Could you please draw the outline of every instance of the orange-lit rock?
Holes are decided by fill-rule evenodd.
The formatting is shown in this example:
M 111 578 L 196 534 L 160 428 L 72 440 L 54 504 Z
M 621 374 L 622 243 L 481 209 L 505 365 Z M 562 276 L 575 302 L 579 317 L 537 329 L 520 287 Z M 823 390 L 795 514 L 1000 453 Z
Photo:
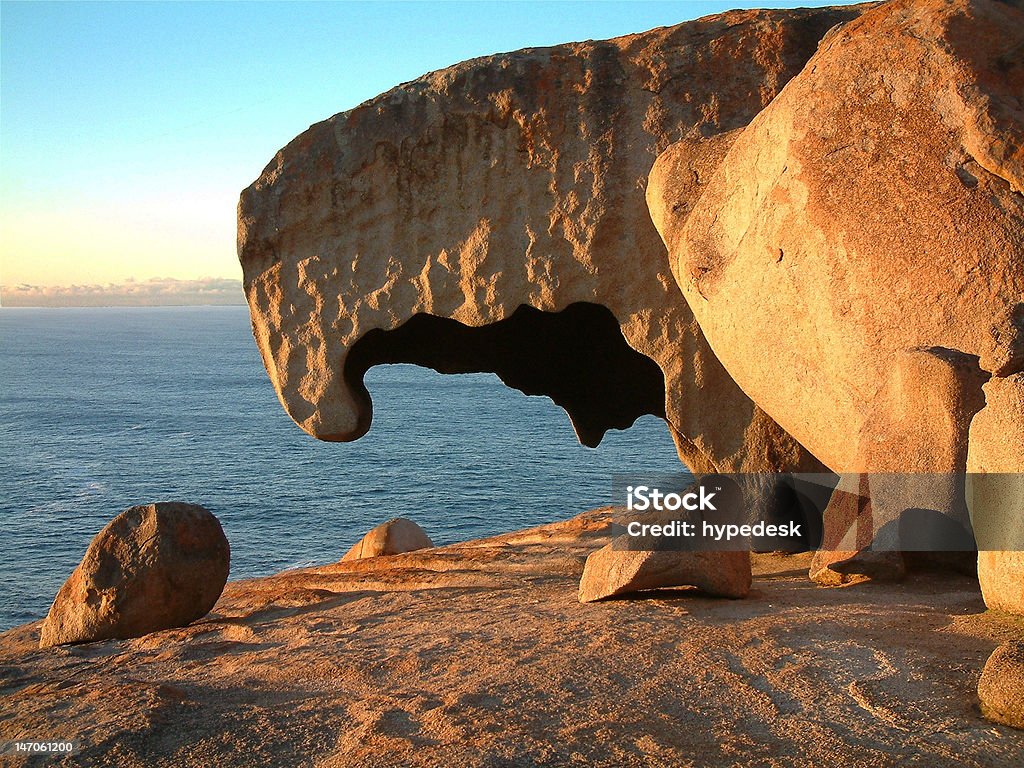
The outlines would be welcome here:
M 83 559 L 59 591 L 41 628 L 40 647 L 100 640 L 134 638 L 159 630 L 185 626 L 207 614 L 220 596 L 229 574 L 230 548 L 217 518 L 200 506 L 175 502 L 161 502 L 154 504 L 132 507 L 118 515 L 93 539 Z
M 896 498 L 872 492 L 874 517 L 894 520 L 904 509 L 918 507 L 965 517 L 963 473 L 972 467 L 967 455 L 1001 451 L 995 472 L 1021 471 L 1024 443 L 1004 436 L 1020 434 L 1024 417 L 1019 398 L 1001 392 L 1024 367 L 1024 133 L 1020 99 L 1024 89 L 1024 11 L 1019 4 L 979 0 L 895 0 L 872 8 L 828 35 L 802 72 L 744 129 L 674 144 L 658 160 L 647 189 L 652 215 L 667 246 L 674 276 L 717 356 L 747 394 L 826 465 L 837 472 L 940 473 L 949 481 L 920 485 L 921 499 Z M 975 527 L 1019 530 L 1024 513 L 1017 508 L 974 506 Z
M 342 558 L 343 562 L 385 555 L 398 554 L 433 547 L 433 542 L 422 528 L 413 521 L 403 518 L 394 518 L 370 530 Z
M 527 50 L 477 59 L 434 72 L 311 127 L 284 148 L 240 198 L 238 246 L 255 335 L 269 375 L 288 413 L 306 432 L 325 440 L 353 440 L 370 428 L 371 404 L 361 380 L 365 368 L 381 361 L 417 362 L 443 371 L 490 370 L 525 392 L 550 395 L 568 411 L 584 444 L 596 445 L 607 428 L 626 428 L 643 412 L 665 416 L 684 460 L 693 470 L 817 469 L 820 465 L 744 396 L 712 353 L 675 285 L 643 197 L 647 174 L 658 153 L 683 136 L 710 134 L 746 125 L 803 66 L 828 28 L 858 15 L 860 8 L 734 12 L 627 37 Z M 557 313 L 582 305 L 602 307 L 614 319 L 610 336 L 593 316 L 579 330 Z M 496 359 L 482 350 L 474 332 L 503 334 L 510 351 Z M 625 359 L 619 344 L 654 363 Z M 522 306 L 539 314 L 515 316 Z

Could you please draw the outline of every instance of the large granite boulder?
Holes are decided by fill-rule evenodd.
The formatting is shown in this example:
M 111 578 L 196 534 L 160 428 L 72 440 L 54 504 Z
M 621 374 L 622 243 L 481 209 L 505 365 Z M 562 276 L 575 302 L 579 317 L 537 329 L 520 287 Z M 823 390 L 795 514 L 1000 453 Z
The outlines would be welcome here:
M 728 371 L 753 400 L 833 471 L 872 474 L 872 524 L 876 530 L 910 509 L 935 510 L 958 520 L 966 518 L 964 476 L 973 455 L 999 451 L 997 473 L 1020 467 L 1024 443 L 1003 437 L 1021 432 L 1020 373 L 1024 367 L 1024 65 L 1024 10 L 1019 3 L 988 0 L 895 0 L 872 8 L 827 35 L 806 67 L 745 129 L 686 139 L 669 148 L 656 162 L 647 191 L 652 216 L 668 248 L 673 274 L 710 344 Z M 1019 497 L 1015 507 L 973 505 L 975 529 L 1001 532 L 980 548 L 1010 549 L 1022 516 Z M 888 479 L 884 473 L 932 473 L 930 480 L 913 483 Z
M 217 518 L 203 507 L 175 501 L 132 507 L 118 515 L 92 540 L 81 562 L 60 589 L 41 628 L 40 648 L 63 644 L 138 637 L 159 630 L 184 626 L 207 614 L 219 598 L 229 575 L 230 547 Z
M 581 442 L 594 446 L 608 428 L 626 428 L 645 412 L 666 418 L 684 462 L 695 471 L 818 470 L 821 465 L 750 400 L 723 369 L 678 293 L 643 197 L 647 174 L 658 153 L 684 136 L 712 135 L 746 125 L 800 71 L 829 27 L 856 17 L 864 7 L 773 11 L 738 11 L 626 37 L 521 51 L 476 59 L 425 76 L 315 125 L 287 145 L 243 194 L 239 203 L 238 248 L 255 336 L 268 373 L 288 414 L 308 433 L 323 440 L 353 440 L 368 431 L 372 404 L 362 381 L 365 369 L 382 362 L 413 362 L 444 372 L 494 371 L 509 385 L 531 394 L 547 394 L 568 411 Z
M 343 556 L 342 562 L 386 555 L 392 555 L 434 547 L 434 543 L 422 528 L 413 521 L 403 518 L 394 518 L 371 529 Z

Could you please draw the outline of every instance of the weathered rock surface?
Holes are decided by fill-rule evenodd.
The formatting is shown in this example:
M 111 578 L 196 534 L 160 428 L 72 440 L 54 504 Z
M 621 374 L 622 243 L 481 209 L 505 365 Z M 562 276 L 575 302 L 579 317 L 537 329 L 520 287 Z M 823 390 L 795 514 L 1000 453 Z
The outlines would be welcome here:
M 1024 615 L 1024 552 L 1017 542 L 1024 540 L 1024 448 L 1024 374 L 1019 373 L 1012 376 L 992 379 L 983 386 L 987 406 L 977 414 L 971 424 L 969 449 L 967 498 L 979 544 L 978 575 L 986 602 L 991 608 Z
M 875 552 L 868 550 L 829 550 L 823 549 L 815 552 L 808 571 L 809 578 L 818 585 L 832 587 L 847 586 L 868 581 L 885 581 L 889 582 L 902 580 L 906 575 L 906 566 L 902 552 Z
M 230 549 L 217 518 L 200 506 L 175 502 L 161 502 L 133 507 L 119 514 L 92 540 L 82 561 L 59 591 L 40 631 L 40 648 L 63 644 L 138 637 L 159 630 L 184 626 L 208 613 L 220 596 L 229 574 Z
M 653 168 L 647 192 L 653 218 L 669 250 L 673 273 L 709 342 L 728 371 L 752 399 L 823 462 L 836 472 L 935 473 L 936 482 L 919 484 L 920 499 L 894 489 L 872 491 L 874 526 L 896 520 L 907 508 L 934 509 L 958 519 L 965 517 L 963 477 L 970 453 L 987 454 L 986 442 L 1001 446 L 1000 466 L 1021 465 L 1024 441 L 1009 442 L 998 433 L 1020 433 L 1024 412 L 1007 397 L 985 397 L 1024 369 L 1024 56 L 1024 10 L 1020 4 L 977 0 L 895 0 L 870 9 L 828 35 L 802 72 L 745 129 L 688 139 L 669 148 Z M 974 509 L 975 525 L 1018 526 L 1022 516 L 1019 508 Z M 999 427 L 972 428 L 972 420 Z
M 989 551 L 981 550 L 978 556 L 978 575 L 983 595 L 989 608 L 1024 615 L 1024 552 L 1013 550 L 997 550 Z M 1018 496 L 1018 501 L 1024 497 Z
M 405 518 L 394 518 L 372 529 L 343 556 L 342 561 L 350 561 L 385 555 L 393 555 L 433 547 L 434 543 L 420 526 L 414 522 Z
M 818 462 L 753 405 L 722 368 L 678 294 L 643 198 L 647 174 L 657 154 L 675 140 L 743 127 L 798 73 L 828 28 L 859 15 L 862 6 L 827 9 L 735 12 L 622 38 L 526 50 L 469 61 L 423 77 L 313 126 L 282 150 L 240 199 L 238 245 L 255 336 L 271 379 L 287 412 L 308 433 L 325 440 L 355 440 L 369 429 L 372 405 L 361 379 L 367 367 L 382 362 L 414 362 L 446 372 L 490 370 L 529 394 L 548 394 L 569 412 L 582 443 L 595 445 L 608 428 L 625 428 L 644 412 L 665 416 L 685 464 L 697 471 L 819 469 Z
M 868 581 L 881 582 L 899 581 L 906 576 L 906 564 L 901 551 L 871 550 L 876 534 L 870 476 L 863 474 L 849 474 L 841 476 L 828 502 L 823 519 L 825 525 L 821 547 L 813 554 L 808 575 L 813 582 L 826 587 L 846 586 Z
M 830 766 L 1008 766 L 1024 764 L 1024 742 L 1012 728 L 984 720 L 977 706 L 978 673 L 996 646 L 1021 634 L 1017 617 L 985 610 L 975 581 L 956 574 L 909 579 L 881 590 L 818 590 L 802 576 L 810 555 L 753 555 L 754 589 L 746 600 L 675 598 L 665 591 L 640 599 L 580 605 L 574 594 L 585 556 L 609 541 L 608 515 L 592 513 L 552 525 L 390 558 L 371 558 L 229 583 L 213 612 L 201 622 L 131 640 L 38 650 L 39 622 L 0 633 L 0 741 L 47 733 L 80 740 L 80 752 L 54 765 L 140 767 L 293 765 L 297 756 L 320 767 L 403 766 L 582 765 L 608 767 L 692 764 L 713 768 L 785 763 Z
M 712 597 L 746 598 L 751 586 L 751 573 L 750 554 L 746 551 L 695 551 L 637 551 L 618 548 L 612 542 L 588 556 L 579 586 L 578 596 L 579 602 L 591 602 L 614 596 L 654 589 L 693 585 Z
M 1024 730 L 1024 640 L 1016 640 L 1000 645 L 986 663 L 978 687 L 978 693 L 982 714 L 992 721 Z
M 964 472 L 970 420 L 985 404 L 981 386 L 991 377 L 1008 377 L 1024 368 L 1024 145 L 1020 97 L 1024 90 L 1024 9 L 991 0 L 898 0 L 879 5 L 831 33 L 799 76 L 744 130 L 675 144 L 656 162 L 648 189 L 652 215 L 669 248 L 673 274 L 719 358 L 751 397 L 835 472 Z

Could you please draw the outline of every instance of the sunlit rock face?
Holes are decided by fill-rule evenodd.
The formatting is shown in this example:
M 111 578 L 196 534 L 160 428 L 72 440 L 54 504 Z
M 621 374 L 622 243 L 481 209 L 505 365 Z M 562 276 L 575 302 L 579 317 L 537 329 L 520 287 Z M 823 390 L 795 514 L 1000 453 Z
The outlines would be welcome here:
M 889 516 L 916 507 L 960 514 L 965 495 L 963 472 L 1014 473 L 1024 467 L 1024 392 L 1020 375 L 1024 364 L 1024 5 L 990 0 L 899 0 L 874 7 L 829 34 L 801 73 L 745 129 L 704 137 L 690 137 L 665 151 L 652 171 L 647 193 L 652 215 L 667 245 L 673 274 L 717 356 L 745 393 L 835 472 L 940 473 L 949 483 L 920 484 L 922 498 L 893 498 Z M 976 532 L 991 534 L 980 548 L 1002 549 L 1024 522 L 1019 498 L 994 481 L 977 485 L 969 495 Z M 1005 581 L 1008 562 L 1002 555 L 981 558 L 982 584 Z M 887 500 L 872 493 L 876 518 Z
M 735 12 L 618 39 L 527 50 L 471 60 L 402 85 L 362 105 L 313 126 L 282 149 L 239 201 L 238 249 L 256 338 L 275 389 L 290 416 L 308 433 L 325 440 L 354 440 L 369 428 L 372 406 L 360 379 L 367 366 L 398 358 L 444 370 L 498 370 L 506 382 L 531 393 L 552 395 L 569 413 L 583 442 L 595 445 L 608 428 L 624 428 L 645 412 L 665 416 L 684 461 L 694 470 L 819 469 L 819 463 L 750 401 L 717 361 L 676 286 L 644 199 L 648 171 L 662 149 L 687 136 L 711 135 L 746 125 L 804 65 L 829 27 L 857 16 L 863 8 Z M 507 355 L 474 335 L 502 323 Z
M 648 191 L 653 218 L 664 236 L 675 278 L 720 360 L 753 400 L 833 470 L 841 472 L 933 472 L 965 468 L 970 420 L 985 404 L 984 383 L 1024 370 L 1024 21 L 1024 8 L 991 0 L 902 0 L 877 6 L 829 34 L 803 71 L 744 130 L 677 143 L 657 160 Z
M 94 537 L 81 561 L 62 586 L 40 628 L 39 647 L 141 637 L 165 629 L 183 627 L 209 613 L 221 594 L 230 571 L 230 547 L 218 519 L 202 506 L 172 501 L 131 507 L 117 516 Z

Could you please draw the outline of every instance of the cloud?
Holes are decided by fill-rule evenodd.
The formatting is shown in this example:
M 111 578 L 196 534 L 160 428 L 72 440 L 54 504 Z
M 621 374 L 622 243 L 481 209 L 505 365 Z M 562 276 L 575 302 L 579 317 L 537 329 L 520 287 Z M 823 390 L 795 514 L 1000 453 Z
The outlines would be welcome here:
M 12 286 L 0 286 L 0 305 L 8 307 L 128 306 L 223 305 L 243 305 L 245 301 L 240 280 L 229 278 L 203 278 L 195 280 L 181 280 L 170 278 L 153 278 L 145 281 L 131 280 L 103 285 L 38 286 L 23 284 Z

